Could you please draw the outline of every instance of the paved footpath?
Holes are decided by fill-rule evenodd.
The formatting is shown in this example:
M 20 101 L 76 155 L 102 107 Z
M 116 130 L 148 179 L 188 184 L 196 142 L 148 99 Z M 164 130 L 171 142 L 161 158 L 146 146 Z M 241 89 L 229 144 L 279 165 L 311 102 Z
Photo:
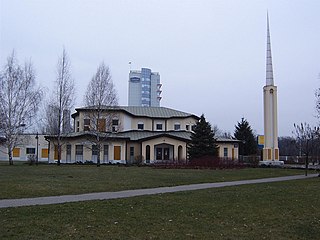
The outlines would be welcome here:
M 270 178 L 257 179 L 226 182 L 209 183 L 197 184 L 185 185 L 170 187 L 164 187 L 144 189 L 130 190 L 121 191 L 115 192 L 104 192 L 84 194 L 74 195 L 51 196 L 47 197 L 26 198 L 18 199 L 8 199 L 0 200 L 0 208 L 27 206 L 41 205 L 58 204 L 74 202 L 94 200 L 106 200 L 111 199 L 126 198 L 145 195 L 150 195 L 166 193 L 170 193 L 183 191 L 202 190 L 200 189 L 216 188 L 249 184 L 266 183 L 283 181 L 303 179 L 309 178 L 313 178 L 318 176 L 318 174 L 311 174 L 307 176 L 301 175 Z

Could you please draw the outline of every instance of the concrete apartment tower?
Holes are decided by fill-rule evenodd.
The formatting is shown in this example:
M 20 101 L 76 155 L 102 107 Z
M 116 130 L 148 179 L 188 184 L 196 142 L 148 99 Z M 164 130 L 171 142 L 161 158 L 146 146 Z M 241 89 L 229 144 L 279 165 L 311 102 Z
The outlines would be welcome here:
M 264 137 L 263 160 L 266 161 L 279 161 L 278 135 L 278 131 L 277 108 L 277 86 L 274 85 L 273 70 L 272 64 L 271 45 L 270 40 L 269 21 L 268 14 L 267 17 L 267 36 L 266 71 L 266 86 L 263 87 L 264 103 Z
M 128 106 L 135 106 L 156 107 L 160 107 L 161 95 L 161 88 L 160 77 L 159 73 L 155 72 L 151 72 L 151 69 L 146 68 L 142 68 L 141 71 L 137 70 L 130 70 L 129 75 L 129 81 L 128 102 Z

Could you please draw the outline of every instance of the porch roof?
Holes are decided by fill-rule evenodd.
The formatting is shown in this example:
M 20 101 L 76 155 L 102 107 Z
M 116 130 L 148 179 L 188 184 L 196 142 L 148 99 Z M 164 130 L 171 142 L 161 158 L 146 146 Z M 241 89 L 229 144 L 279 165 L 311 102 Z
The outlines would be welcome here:
M 166 136 L 174 138 L 182 139 L 186 141 L 190 141 L 191 139 L 190 138 L 191 134 L 190 132 L 182 131 L 147 131 L 131 130 L 133 131 L 129 131 L 114 133 L 109 132 L 107 133 L 99 133 L 100 138 L 113 139 L 120 139 L 125 140 L 138 141 L 146 139 L 150 139 L 160 137 Z M 64 139 L 75 138 L 89 137 L 93 137 L 97 134 L 92 132 L 87 131 L 89 132 L 74 132 L 60 136 Z M 49 140 L 57 138 L 57 136 L 55 135 L 49 135 L 44 137 Z
M 101 138 L 112 139 L 117 139 L 133 141 L 140 141 L 161 137 L 169 137 L 183 140 L 188 142 L 191 141 L 191 132 L 187 131 L 151 131 L 131 130 L 129 131 L 113 133 L 115 132 L 101 133 L 99 133 L 99 134 Z M 73 132 L 62 136 L 63 139 L 70 138 L 92 137 L 96 136 L 96 133 L 91 132 L 87 131 L 89 132 Z M 242 141 L 240 141 L 235 139 L 227 138 L 221 138 L 219 137 L 216 139 L 217 143 L 238 143 Z M 53 139 L 57 137 L 56 135 L 48 135 L 50 136 L 45 136 L 46 139 Z

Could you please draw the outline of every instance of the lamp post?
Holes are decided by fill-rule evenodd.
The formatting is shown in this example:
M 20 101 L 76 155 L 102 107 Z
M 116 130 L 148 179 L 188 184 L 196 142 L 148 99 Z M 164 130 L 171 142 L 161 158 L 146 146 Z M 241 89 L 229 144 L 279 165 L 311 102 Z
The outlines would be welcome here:
M 35 138 L 37 143 L 36 152 L 36 165 L 38 165 L 38 149 L 39 143 L 38 145 L 39 140 L 38 131 Z

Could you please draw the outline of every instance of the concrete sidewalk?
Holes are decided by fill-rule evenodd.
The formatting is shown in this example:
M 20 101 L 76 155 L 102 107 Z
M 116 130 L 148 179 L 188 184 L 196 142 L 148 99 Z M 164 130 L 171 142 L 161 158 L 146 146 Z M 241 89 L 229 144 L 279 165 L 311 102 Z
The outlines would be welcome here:
M 240 185 L 262 183 L 266 183 L 283 181 L 303 179 L 309 178 L 313 178 L 318 176 L 318 174 L 311 174 L 307 176 L 302 175 L 271 178 L 256 179 L 250 180 L 246 180 L 226 182 L 209 183 L 197 184 L 185 185 L 170 187 L 164 187 L 144 189 L 130 190 L 114 192 L 106 192 L 72 195 L 53 196 L 47 197 L 26 198 L 18 199 L 8 199 L 0 200 L 0 208 L 27 206 L 41 205 L 58 204 L 74 202 L 94 200 L 104 200 L 122 198 L 126 198 L 145 195 L 150 195 L 166 193 L 170 193 L 184 191 L 200 190 L 202 189 L 215 188 Z

